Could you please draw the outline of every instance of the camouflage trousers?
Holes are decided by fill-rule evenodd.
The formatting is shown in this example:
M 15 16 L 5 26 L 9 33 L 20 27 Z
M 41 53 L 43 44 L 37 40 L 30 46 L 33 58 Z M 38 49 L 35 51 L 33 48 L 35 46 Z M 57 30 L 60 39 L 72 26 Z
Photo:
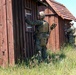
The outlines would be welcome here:
M 72 45 L 74 45 L 74 36 L 70 35 L 69 38 L 69 43 Z
M 74 36 L 74 45 L 76 48 L 76 36 Z
M 38 37 L 36 40 L 36 49 L 39 54 L 40 57 L 44 59 L 48 56 L 47 55 L 46 50 L 47 50 L 46 46 L 41 46 L 41 41 Z

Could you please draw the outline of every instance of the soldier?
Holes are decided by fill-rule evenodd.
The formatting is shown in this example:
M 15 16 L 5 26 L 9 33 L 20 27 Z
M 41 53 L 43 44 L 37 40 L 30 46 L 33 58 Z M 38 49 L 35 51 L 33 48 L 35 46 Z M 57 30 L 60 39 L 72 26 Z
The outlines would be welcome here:
M 66 43 L 70 42 L 68 41 L 69 37 L 68 38 L 69 33 L 68 35 L 67 30 L 68 28 L 66 23 L 64 27 L 65 37 Z
M 73 34 L 74 38 L 74 45 L 76 48 L 76 27 L 75 29 L 75 33 Z
M 47 50 L 46 46 L 49 35 L 49 26 L 48 22 L 47 22 L 44 20 L 43 19 L 45 18 L 45 14 L 43 11 L 39 12 L 38 19 L 39 20 L 31 21 L 29 19 L 28 20 L 26 16 L 25 18 L 25 22 L 30 25 L 33 26 L 35 26 L 36 29 L 35 34 L 36 39 L 35 37 L 36 43 L 36 49 L 38 53 L 39 51 L 39 57 L 41 54 L 41 56 L 44 60 L 46 57 L 46 48 Z M 50 28 L 50 31 L 54 29 L 56 25 L 57 24 L 52 24 Z
M 67 29 L 67 33 L 69 33 L 69 43 L 72 45 L 74 45 L 74 36 L 73 35 L 75 31 L 75 29 L 72 22 L 71 24 L 70 22 L 70 28 Z

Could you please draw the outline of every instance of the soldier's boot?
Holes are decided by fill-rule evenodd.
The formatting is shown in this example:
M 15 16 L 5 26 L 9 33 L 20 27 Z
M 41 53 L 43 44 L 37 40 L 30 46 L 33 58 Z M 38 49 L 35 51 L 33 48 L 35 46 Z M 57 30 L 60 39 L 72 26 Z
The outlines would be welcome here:
M 40 49 L 38 52 L 38 62 L 39 64 L 42 60 L 42 54 Z

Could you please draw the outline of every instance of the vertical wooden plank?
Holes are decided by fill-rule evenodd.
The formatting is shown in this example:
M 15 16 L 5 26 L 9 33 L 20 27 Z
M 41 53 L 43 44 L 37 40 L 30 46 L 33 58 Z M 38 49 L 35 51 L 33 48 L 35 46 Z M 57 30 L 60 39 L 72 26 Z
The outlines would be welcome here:
M 23 6 L 23 0 L 21 0 L 21 7 L 22 5 L 21 10 L 21 33 L 22 41 L 21 39 L 22 44 L 21 42 L 22 46 L 21 44 L 22 54 L 22 59 L 25 60 L 25 56 L 24 43 L 24 35 L 23 31 L 24 33 L 23 28 L 24 23 L 23 19 L 23 15 L 25 17 L 23 14 L 23 10 L 24 12 L 23 8 L 24 4 Z M 25 21 L 25 18 L 24 19 Z
M 20 21 L 19 23 L 20 19 L 19 11 L 20 13 L 19 9 L 20 11 L 19 5 L 19 1 L 21 0 L 17 1 L 17 0 L 16 1 L 17 6 L 16 4 L 17 8 L 15 9 L 16 13 L 17 21 L 16 19 L 17 23 L 16 21 L 17 25 L 16 23 L 17 27 L 16 30 L 17 28 L 17 50 L 18 56 L 17 60 L 20 60 L 21 59 L 20 46 Z
M 59 35 L 60 35 L 59 38 L 60 42 L 60 46 L 61 46 L 65 43 L 65 39 L 64 28 L 64 24 L 65 26 L 64 21 L 63 19 L 59 17 L 59 32 L 60 30 Z
M 33 26 L 31 30 L 32 32 L 30 34 L 30 38 L 31 36 L 30 41 L 30 47 L 31 51 L 30 49 L 31 55 L 29 56 L 33 56 L 34 52 L 33 45 L 34 47 L 33 36 L 32 37 L 34 28 Z M 35 7 L 35 5 L 32 0 L 30 0 L 30 5 L 31 9 L 34 9 L 31 11 L 32 17 L 31 15 L 31 20 L 34 20 L 35 14 L 35 10 L 34 12 L 35 8 L 34 5 Z
M 24 51 L 23 46 L 23 29 L 22 16 L 22 0 L 19 0 L 19 6 L 18 4 L 19 8 L 19 34 L 20 46 L 20 55 L 21 55 L 20 59 L 22 60 L 24 55 L 23 56 Z
M 26 35 L 25 30 L 26 32 L 25 20 L 25 11 L 24 7 L 25 9 L 25 4 L 26 0 L 22 0 L 22 23 L 23 27 L 22 25 L 23 33 L 22 32 L 23 36 L 23 53 L 24 59 L 27 58 L 26 51 L 27 47 L 26 49 Z
M 50 34 L 49 41 L 49 49 L 53 50 L 54 52 L 55 50 L 55 46 L 56 48 L 55 41 L 56 43 L 55 32 L 56 32 L 55 29 L 53 29 Z M 49 22 L 48 20 L 50 27 L 54 22 L 55 24 L 55 17 L 53 16 L 49 16 Z M 52 8 L 48 7 L 48 14 L 53 14 L 55 13 L 51 10 L 50 9 Z
M 17 2 L 16 4 L 17 0 L 13 0 L 12 2 L 12 6 L 13 16 L 13 26 L 14 34 L 13 32 L 14 36 L 14 43 L 15 55 L 15 62 L 17 62 L 18 55 L 17 51 L 18 53 L 18 51 L 17 44 L 18 46 L 17 41 L 17 26 L 18 22 L 17 19 L 18 21 L 17 13 L 17 9 L 16 11 L 17 7 Z
M 20 45 L 20 21 L 19 23 L 20 19 L 20 14 L 19 16 L 20 11 L 19 4 L 20 6 L 19 2 L 20 4 L 20 0 L 19 1 L 15 0 L 13 0 L 13 16 L 14 28 L 14 38 L 15 44 L 14 42 L 15 48 L 15 57 L 16 63 L 21 59 L 21 55 L 20 50 L 21 46 Z
M 37 20 L 38 10 L 37 9 L 37 5 L 34 1 L 30 1 L 32 2 L 31 6 L 33 10 L 32 11 L 32 20 Z M 31 42 L 32 46 L 31 45 L 32 50 L 32 54 L 33 56 L 36 52 L 35 43 L 35 39 L 33 38 L 34 32 L 32 32 L 31 38 Z M 33 27 L 32 30 L 33 31 L 35 31 L 35 27 Z
M 60 46 L 60 42 L 59 37 L 60 36 L 59 33 L 59 20 L 57 15 L 55 18 L 55 23 L 57 24 L 56 29 L 56 50 L 59 50 Z
M 55 51 L 55 29 L 53 29 L 50 34 L 49 43 L 50 46 L 48 47 L 52 50 Z M 54 16 L 50 16 L 52 17 L 49 17 L 49 21 L 50 27 L 54 22 Z
M 7 34 L 8 38 L 8 46 L 9 44 L 8 48 L 9 52 L 8 50 L 9 54 L 9 65 L 11 65 L 11 66 L 15 64 L 14 51 L 14 40 L 13 36 L 14 38 L 13 31 L 13 19 L 12 14 L 13 16 L 12 9 L 12 0 L 6 0 L 6 3 L 7 7 L 6 5 L 7 13 L 7 18 L 6 16 L 7 20 L 7 26 L 8 36 Z
M 0 67 L 3 63 L 2 52 L 2 5 L 1 0 L 0 1 Z
M 7 32 L 7 24 L 6 19 L 7 21 L 6 14 L 7 16 L 6 11 L 6 0 L 1 0 L 1 10 L 2 12 L 1 16 L 2 14 L 1 20 L 2 18 L 2 54 L 3 62 L 2 66 L 4 67 L 8 65 L 8 44 L 7 35 L 8 37 Z

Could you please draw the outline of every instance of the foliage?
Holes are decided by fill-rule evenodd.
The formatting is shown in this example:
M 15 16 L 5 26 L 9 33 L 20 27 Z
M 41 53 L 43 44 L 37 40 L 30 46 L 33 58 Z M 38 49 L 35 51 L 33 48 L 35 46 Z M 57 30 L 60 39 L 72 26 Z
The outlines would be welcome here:
M 27 59 L 27 60 L 26 64 L 24 61 L 22 64 L 18 63 L 20 64 L 13 66 L 15 67 L 4 68 L 0 68 L 0 75 L 75 75 L 76 74 L 75 70 L 76 72 L 76 50 L 72 47 L 69 45 L 63 48 L 63 46 L 61 50 L 62 51 L 60 51 L 56 53 L 49 51 L 47 51 L 47 58 L 45 60 L 41 60 L 41 62 L 39 62 L 39 60 L 38 55 L 33 56 L 31 59 Z

